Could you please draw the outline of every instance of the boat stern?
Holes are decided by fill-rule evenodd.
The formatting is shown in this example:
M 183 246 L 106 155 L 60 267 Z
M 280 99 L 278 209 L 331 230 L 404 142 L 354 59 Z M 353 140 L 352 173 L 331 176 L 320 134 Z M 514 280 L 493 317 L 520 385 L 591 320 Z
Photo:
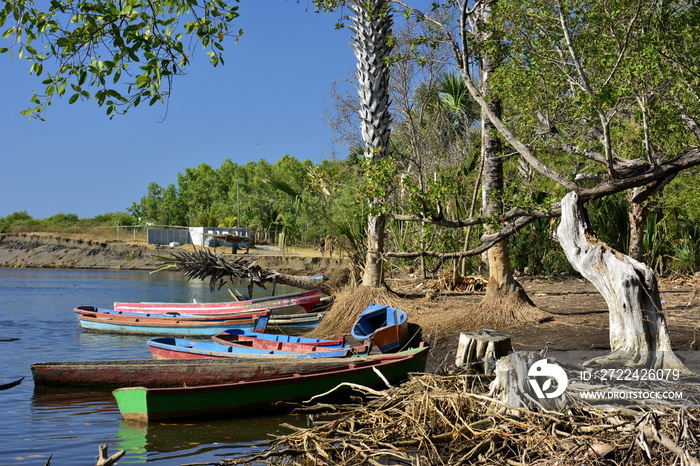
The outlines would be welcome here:
M 121 414 L 125 421 L 140 423 L 147 423 L 149 420 L 149 414 L 147 398 L 147 390 L 143 387 L 129 387 L 115 390 L 112 392 Z

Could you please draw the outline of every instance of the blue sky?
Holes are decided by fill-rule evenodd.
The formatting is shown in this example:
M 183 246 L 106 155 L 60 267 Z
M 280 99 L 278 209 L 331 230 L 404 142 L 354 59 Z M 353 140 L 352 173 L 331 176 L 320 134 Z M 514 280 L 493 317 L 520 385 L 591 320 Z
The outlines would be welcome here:
M 0 218 L 22 210 L 38 220 L 59 213 L 73 213 L 84 219 L 111 212 L 122 212 L 145 195 L 150 181 L 165 186 L 176 183 L 178 173 L 204 162 L 217 169 L 226 158 L 240 164 L 263 159 L 273 163 L 286 154 L 317 163 L 332 156 L 332 133 L 324 121 L 324 113 L 333 104 L 328 93 L 334 81 L 347 79 L 355 68 L 355 59 L 349 44 L 351 31 L 334 29 L 339 13 L 315 14 L 311 0 L 256 0 L 241 2 L 237 27 L 246 30 L 237 45 L 229 44 L 225 52 L 226 66 L 214 68 L 199 53 L 188 75 L 176 78 L 170 105 L 143 106 L 133 109 L 125 116 L 107 117 L 104 109 L 89 101 L 68 105 L 67 98 L 57 100 L 49 110 L 45 121 L 30 121 L 18 113 L 28 107 L 32 89 L 40 89 L 40 80 L 28 74 L 29 64 L 0 54 L 0 150 L 2 161 L 0 176 Z

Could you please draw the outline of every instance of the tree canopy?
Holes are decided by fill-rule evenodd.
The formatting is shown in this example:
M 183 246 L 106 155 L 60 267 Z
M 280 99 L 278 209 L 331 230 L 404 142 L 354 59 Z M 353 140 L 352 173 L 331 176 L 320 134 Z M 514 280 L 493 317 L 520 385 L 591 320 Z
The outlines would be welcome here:
M 41 117 L 55 96 L 69 96 L 69 103 L 91 98 L 105 108 L 109 116 L 124 112 L 144 101 L 150 105 L 168 98 L 173 77 L 187 71 L 191 56 L 198 47 L 204 48 L 213 66 L 223 64 L 224 40 L 228 37 L 238 38 L 243 30 L 232 31 L 232 23 L 238 15 L 237 1 L 213 0 L 159 0 L 155 1 L 127 0 L 116 2 L 109 0 L 65 0 L 37 3 L 30 0 L 6 1 L 0 11 L 0 28 L 6 45 L 0 48 L 0 53 L 9 53 L 30 63 L 29 72 L 42 79 L 43 91 L 35 93 L 31 98 L 32 106 L 21 113 L 30 116 Z
M 698 53 L 698 5 L 682 0 L 667 2 L 538 0 L 525 2 L 487 2 L 490 7 L 486 40 L 474 41 L 472 28 L 477 4 L 467 1 L 433 2 L 423 11 L 403 0 L 390 2 L 403 13 L 388 40 L 392 47 L 390 89 L 392 125 L 387 158 L 375 164 L 360 163 L 357 133 L 346 160 L 326 161 L 316 166 L 287 157 L 272 165 L 264 160 L 240 166 L 228 159 L 217 169 L 205 164 L 183 170 L 174 184 L 164 187 L 151 183 L 144 198 L 129 209 L 134 216 L 160 224 L 243 225 L 270 232 L 283 231 L 312 245 L 317 237 L 332 233 L 361 238 L 367 230 L 357 221 L 368 214 L 367 198 L 378 198 L 388 219 L 386 250 L 402 264 L 426 257 L 431 270 L 451 258 L 477 255 L 502 238 L 519 232 L 512 245 L 516 268 L 544 269 L 563 262 L 551 258 L 550 219 L 558 215 L 558 200 L 570 189 L 590 204 L 593 220 L 610 224 L 599 228 L 602 237 L 624 250 L 629 225 L 625 221 L 632 202 L 645 202 L 653 213 L 647 220 L 646 245 L 655 257 L 686 257 L 698 240 L 696 203 L 689 202 L 697 191 L 696 174 L 686 170 L 700 163 L 698 114 L 700 110 Z M 55 95 L 70 95 L 70 101 L 92 97 L 112 115 L 144 101 L 151 103 L 167 97 L 169 79 L 186 69 L 191 52 L 203 45 L 215 66 L 222 61 L 223 40 L 232 33 L 238 7 L 223 1 L 91 2 L 74 0 L 48 3 L 43 9 L 28 1 L 6 2 L 0 14 L 3 35 L 10 45 L 0 50 L 29 60 L 32 72 L 44 77 L 45 90 L 34 97 L 35 106 L 26 113 L 40 115 Z M 482 179 L 477 110 L 489 104 L 478 88 L 479 57 L 488 52 L 498 59 L 490 83 L 503 108 L 502 115 L 488 115 L 497 127 L 493 132 L 502 142 L 504 181 L 501 207 L 494 215 L 478 215 L 482 202 L 475 194 Z M 319 8 L 340 9 L 346 1 L 318 2 Z M 337 120 L 358 117 L 338 107 Z M 499 231 L 480 238 L 485 224 Z M 641 188 L 632 199 L 623 193 L 635 187 Z

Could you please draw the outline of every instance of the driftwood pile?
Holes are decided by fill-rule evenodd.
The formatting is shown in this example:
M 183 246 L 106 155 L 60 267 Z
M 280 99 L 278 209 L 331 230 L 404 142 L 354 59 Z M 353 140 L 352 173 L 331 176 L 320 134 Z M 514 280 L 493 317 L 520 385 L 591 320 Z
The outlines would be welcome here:
M 277 438 L 262 446 L 264 451 L 254 456 L 221 460 L 220 465 L 270 464 L 281 465 L 449 465 L 472 464 L 521 466 L 530 465 L 623 465 L 634 464 L 657 465 L 699 465 L 700 447 L 697 437 L 700 427 L 700 410 L 677 407 L 663 411 L 628 407 L 604 411 L 588 405 L 574 405 L 562 412 L 518 410 L 516 414 L 488 395 L 488 386 L 477 376 L 419 374 L 402 385 L 382 392 L 361 408 L 334 416 L 333 420 L 315 423 L 311 428 L 294 428 L 294 432 Z
M 480 276 L 464 276 L 450 271 L 446 271 L 437 278 L 433 280 L 428 284 L 429 288 L 437 291 L 444 290 L 458 291 L 460 292 L 473 293 L 485 291 L 489 281 Z

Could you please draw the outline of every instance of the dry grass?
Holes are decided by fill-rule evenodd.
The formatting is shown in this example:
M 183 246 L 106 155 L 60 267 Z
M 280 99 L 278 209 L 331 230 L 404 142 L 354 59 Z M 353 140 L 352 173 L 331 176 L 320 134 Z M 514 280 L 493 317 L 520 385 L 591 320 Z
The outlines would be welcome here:
M 74 239 L 75 240 L 106 242 L 123 242 L 129 244 L 147 245 L 147 234 L 145 229 L 130 229 L 111 227 L 92 227 L 88 228 L 84 227 L 74 226 L 62 228 L 58 227 L 49 227 L 34 225 L 21 225 L 11 227 L 4 233 L 9 234 L 29 234 L 51 236 Z

